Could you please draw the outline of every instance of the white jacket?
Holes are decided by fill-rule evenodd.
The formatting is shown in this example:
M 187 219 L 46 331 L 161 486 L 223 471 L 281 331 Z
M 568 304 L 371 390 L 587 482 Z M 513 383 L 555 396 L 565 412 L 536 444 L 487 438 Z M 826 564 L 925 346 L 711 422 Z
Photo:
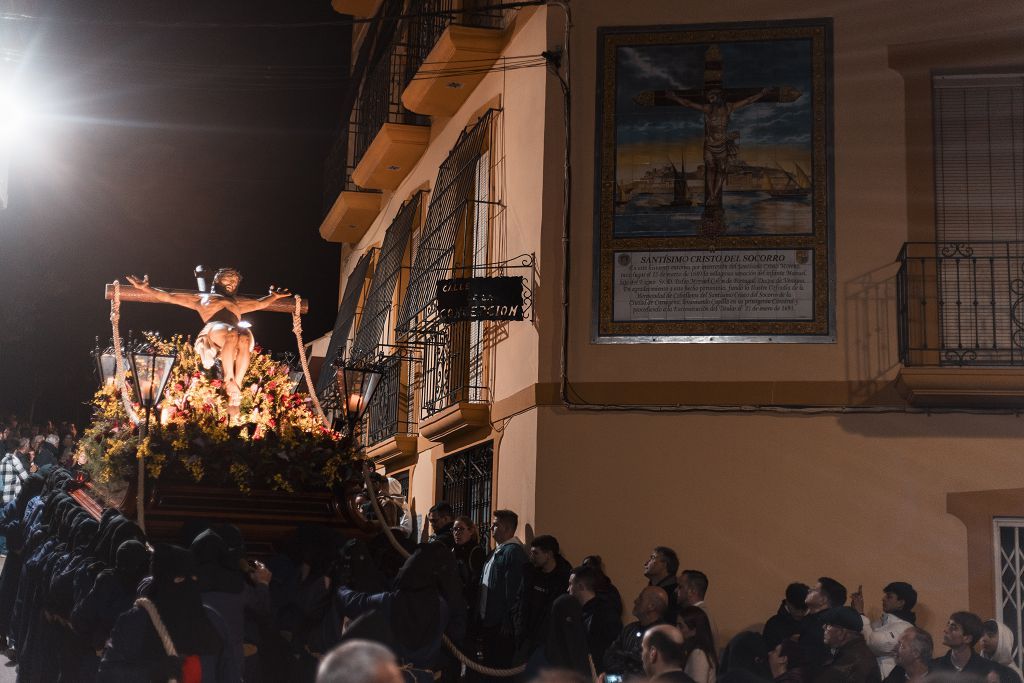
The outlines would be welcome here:
M 862 634 L 871 651 L 876 655 L 877 661 L 882 679 L 886 678 L 896 665 L 895 655 L 899 637 L 913 624 L 884 611 L 881 618 L 871 623 L 866 616 L 862 615 L 863 627 Z

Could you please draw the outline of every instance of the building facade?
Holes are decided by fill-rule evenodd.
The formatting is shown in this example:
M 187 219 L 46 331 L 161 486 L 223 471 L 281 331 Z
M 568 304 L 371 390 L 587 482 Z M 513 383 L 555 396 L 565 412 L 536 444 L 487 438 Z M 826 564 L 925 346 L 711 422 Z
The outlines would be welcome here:
M 596 552 L 627 599 L 644 584 L 641 565 L 655 544 L 675 547 L 685 568 L 702 569 L 710 578 L 708 602 L 724 637 L 761 623 L 776 610 L 787 582 L 833 576 L 853 591 L 862 584 L 870 607 L 890 580 L 911 581 L 920 593 L 919 621 L 937 636 L 951 611 L 966 609 L 1005 621 L 1020 637 L 1024 472 L 1018 461 L 1024 424 L 1016 412 L 1024 402 L 1024 374 L 1017 314 L 1024 219 L 1024 6 L 1015 2 L 777 3 L 580 2 L 563 5 L 333 0 L 338 12 L 376 19 L 357 25 L 353 60 L 360 85 L 347 135 L 334 150 L 338 195 L 319 230 L 326 240 L 344 242 L 340 315 L 323 362 L 365 359 L 387 368 L 363 428 L 369 457 L 406 486 L 420 514 L 441 497 L 482 521 L 498 507 L 520 513 L 520 537 L 551 532 L 571 562 Z M 677 341 L 658 335 L 643 343 L 607 343 L 598 330 L 601 200 L 631 192 L 664 193 L 710 195 L 707 175 L 715 154 L 654 161 L 625 188 L 600 182 L 604 34 L 614 28 L 684 33 L 809 22 L 827 26 L 827 166 L 829 330 L 813 343 Z M 439 279 L 522 276 L 524 320 L 443 322 L 434 302 Z M 765 160 L 730 177 L 722 192 L 768 191 L 796 175 L 792 165 Z M 677 88 L 670 65 L 650 60 L 640 66 Z M 706 87 L 710 44 L 729 37 L 712 33 L 703 37 Z M 710 237 L 700 253 L 729 246 Z M 321 372 L 321 389 L 330 394 L 330 372 Z M 739 155 L 754 146 L 740 136 Z

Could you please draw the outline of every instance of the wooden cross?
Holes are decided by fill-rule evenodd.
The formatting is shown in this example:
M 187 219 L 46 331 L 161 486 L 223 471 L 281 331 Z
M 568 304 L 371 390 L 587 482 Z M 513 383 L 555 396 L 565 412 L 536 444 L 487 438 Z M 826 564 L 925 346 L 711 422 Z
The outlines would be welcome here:
M 166 303 L 157 299 L 155 294 L 142 291 L 129 284 L 120 284 L 120 301 L 126 301 L 148 303 Z M 294 297 L 284 299 L 273 302 L 261 310 L 272 312 L 293 313 L 295 308 Z M 199 290 L 176 289 L 164 288 L 164 292 L 180 294 L 200 295 L 206 293 Z M 115 284 L 109 282 L 105 287 L 105 300 L 113 300 Z M 237 300 L 254 301 L 259 297 L 242 295 L 236 297 Z M 304 299 L 301 304 L 300 313 L 304 314 L 308 312 L 308 302 Z
M 197 311 L 205 325 L 196 338 L 195 347 L 205 368 L 210 369 L 220 360 L 229 415 L 238 416 L 241 399 L 240 384 L 245 377 L 255 340 L 240 316 L 259 310 L 293 313 L 295 309 L 294 299 L 288 292 L 271 286 L 268 295 L 260 298 L 241 296 L 234 294 L 242 276 L 234 269 L 221 269 L 214 278 L 214 287 L 206 292 L 201 279 L 199 291 L 175 290 L 152 288 L 147 279 L 128 276 L 131 285 L 120 287 L 119 298 L 123 301 L 174 304 Z M 107 284 L 105 290 L 106 299 L 113 299 L 115 286 Z M 305 301 L 301 303 L 300 314 L 309 310 Z M 197 268 L 197 278 L 202 270 Z

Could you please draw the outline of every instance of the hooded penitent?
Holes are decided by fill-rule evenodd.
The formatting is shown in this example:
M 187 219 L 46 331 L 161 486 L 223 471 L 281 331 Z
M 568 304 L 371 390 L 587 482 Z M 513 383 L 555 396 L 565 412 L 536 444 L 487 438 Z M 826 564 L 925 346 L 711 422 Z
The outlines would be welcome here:
M 442 628 L 439 583 L 440 571 L 444 564 L 445 557 L 451 557 L 451 551 L 441 544 L 430 543 L 420 545 L 404 564 L 395 579 L 395 593 L 392 607 L 393 631 L 397 642 L 407 651 L 419 650 L 438 638 Z
M 222 648 L 221 638 L 207 617 L 201 598 L 198 582 L 196 578 L 196 563 L 191 551 L 165 544 L 158 544 L 154 549 L 151 564 L 152 581 L 145 590 L 146 595 L 154 604 L 180 655 L 206 655 L 219 653 Z
M 224 565 L 231 563 L 227 561 L 228 550 L 221 536 L 209 528 L 197 536 L 191 545 L 191 551 L 196 560 L 199 589 L 201 593 L 213 592 L 240 593 L 244 587 L 244 578 L 238 568 L 236 562 L 233 570 Z

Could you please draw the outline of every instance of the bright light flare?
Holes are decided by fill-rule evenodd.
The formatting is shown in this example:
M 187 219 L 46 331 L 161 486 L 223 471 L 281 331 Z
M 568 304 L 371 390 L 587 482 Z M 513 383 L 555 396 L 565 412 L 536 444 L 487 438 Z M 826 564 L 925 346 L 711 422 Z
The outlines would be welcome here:
M 12 143 L 22 140 L 29 136 L 34 125 L 40 115 L 38 108 L 33 99 L 24 93 L 15 91 L 12 87 L 7 87 L 0 90 L 0 136 L 4 141 Z

